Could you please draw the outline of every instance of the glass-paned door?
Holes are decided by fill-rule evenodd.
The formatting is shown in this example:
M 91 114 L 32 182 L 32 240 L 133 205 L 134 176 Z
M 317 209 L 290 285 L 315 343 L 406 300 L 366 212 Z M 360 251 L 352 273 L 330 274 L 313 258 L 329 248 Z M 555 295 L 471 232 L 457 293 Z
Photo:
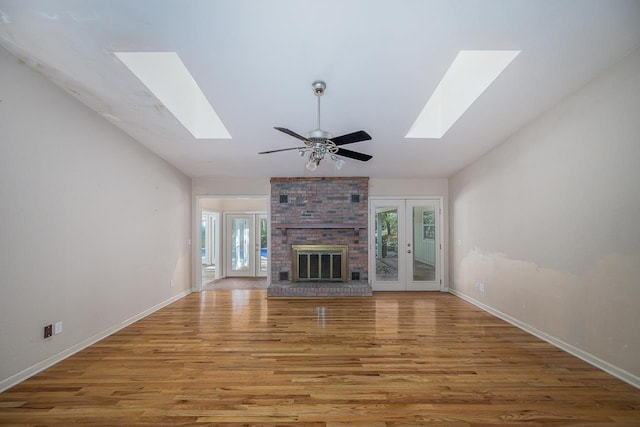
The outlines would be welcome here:
M 406 200 L 402 199 L 384 200 L 370 199 L 371 234 L 370 263 L 373 272 L 372 285 L 374 290 L 400 291 L 421 290 L 441 290 L 439 262 L 440 258 L 439 227 L 440 200 Z
M 219 213 L 217 212 L 202 210 L 201 215 L 201 228 L 200 245 L 202 283 L 205 284 L 214 280 L 220 278 L 219 257 Z
M 439 248 L 439 241 L 436 237 L 439 232 L 436 219 L 439 215 L 439 200 L 406 200 L 406 222 L 407 230 L 406 255 L 407 271 L 409 275 L 407 279 L 407 290 L 440 290 L 438 258 L 440 253 Z
M 400 284 L 404 283 L 404 269 L 399 267 L 399 259 L 398 248 L 404 247 L 404 234 L 399 228 L 399 219 L 404 217 L 404 202 L 399 200 L 386 200 L 381 202 L 371 201 L 370 205 L 373 222 L 373 234 L 371 241 L 374 247 L 370 250 L 370 254 L 374 254 L 374 260 L 373 264 L 374 268 L 373 283 L 378 284 L 378 290 L 405 290 Z
M 266 276 L 268 267 L 268 238 L 267 219 L 266 214 L 261 214 L 257 215 L 257 221 L 258 221 L 256 241 L 259 242 L 259 252 L 258 257 L 259 261 L 256 266 L 257 270 L 256 275 L 261 276 Z
M 226 218 L 227 226 L 227 237 L 225 245 L 227 255 L 226 276 L 241 276 L 245 277 L 262 276 L 266 276 L 268 259 L 267 248 L 267 227 L 266 214 L 228 214 Z
M 209 249 L 208 241 L 210 230 L 209 222 L 207 216 L 203 214 L 202 216 L 201 233 L 201 261 L 203 265 L 210 264 L 211 255 Z

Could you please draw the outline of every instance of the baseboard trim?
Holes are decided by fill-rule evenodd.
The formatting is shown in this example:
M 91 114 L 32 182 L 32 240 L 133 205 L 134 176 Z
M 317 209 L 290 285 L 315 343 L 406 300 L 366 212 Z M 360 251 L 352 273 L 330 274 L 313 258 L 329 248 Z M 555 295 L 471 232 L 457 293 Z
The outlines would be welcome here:
M 485 304 L 473 298 L 454 289 L 450 288 L 448 292 L 503 320 L 551 344 L 596 367 L 635 387 L 640 389 L 640 377 L 613 365 L 591 354 L 569 344 L 535 328 Z
M 124 328 L 166 306 L 192 293 L 191 289 L 174 296 L 134 316 L 107 329 L 66 349 L 59 353 L 29 367 L 20 372 L 0 381 L 0 393 L 12 387 L 46 369 L 78 352 Z

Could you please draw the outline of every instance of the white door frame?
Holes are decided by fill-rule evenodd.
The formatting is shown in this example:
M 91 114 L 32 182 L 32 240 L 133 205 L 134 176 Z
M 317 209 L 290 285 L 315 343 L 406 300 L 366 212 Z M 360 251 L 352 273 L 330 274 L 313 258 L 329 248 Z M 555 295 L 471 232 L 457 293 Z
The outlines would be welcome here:
M 446 291 L 443 278 L 444 268 L 444 261 L 443 240 L 444 234 L 443 201 L 443 197 L 407 197 L 369 197 L 369 279 L 374 291 L 412 291 L 425 290 Z M 413 226 L 412 221 L 408 221 L 412 214 L 412 207 L 421 202 L 436 203 L 436 237 L 435 241 L 436 257 L 436 276 L 434 282 L 413 282 L 408 276 L 412 269 L 408 261 L 413 258 L 407 254 L 408 246 L 413 240 L 412 236 L 407 236 L 407 230 L 412 230 Z M 376 243 L 375 239 L 376 231 L 376 207 L 383 207 L 390 206 L 397 207 L 398 213 L 398 276 L 397 281 L 376 281 Z M 415 250 L 412 243 L 411 250 Z M 399 225 L 404 222 L 404 226 Z

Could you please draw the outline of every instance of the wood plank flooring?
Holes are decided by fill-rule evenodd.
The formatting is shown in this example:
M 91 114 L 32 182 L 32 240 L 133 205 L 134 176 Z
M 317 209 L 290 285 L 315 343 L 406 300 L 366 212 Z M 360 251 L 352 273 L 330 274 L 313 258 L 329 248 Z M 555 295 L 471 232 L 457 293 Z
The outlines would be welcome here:
M 248 425 L 292 425 L 340 426 L 349 423 L 366 426 L 422 425 L 471 426 L 512 425 L 640 426 L 640 391 L 625 383 L 451 295 L 438 293 L 377 293 L 369 299 L 266 300 L 264 290 L 197 292 L 126 328 L 0 395 L 0 425 L 222 425 L 239 422 Z

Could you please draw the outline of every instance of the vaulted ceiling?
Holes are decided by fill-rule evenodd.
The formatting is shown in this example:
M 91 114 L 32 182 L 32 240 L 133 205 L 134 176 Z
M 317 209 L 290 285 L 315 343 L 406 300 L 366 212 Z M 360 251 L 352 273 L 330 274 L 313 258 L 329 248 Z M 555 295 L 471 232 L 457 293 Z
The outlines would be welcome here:
M 254 177 L 317 175 L 328 176 L 367 176 L 381 178 L 429 178 L 448 177 L 501 142 L 640 45 L 640 0 L 327 0 L 220 0 L 0 0 L 0 44 L 118 127 L 191 177 L 211 175 Z M 115 56 L 114 52 L 177 52 L 230 133 L 231 139 L 195 139 L 162 104 Z M 405 135 L 460 50 L 518 50 L 522 51 L 441 139 L 405 139 Z M 327 161 L 311 174 L 295 150 L 261 155 L 257 152 L 299 146 L 301 142 L 273 128 L 280 125 L 301 134 L 316 128 L 316 101 L 310 84 L 320 78 L 328 84 L 322 100 L 322 128 L 338 135 L 364 129 L 373 139 L 344 147 L 374 156 L 368 163 L 350 159 L 339 172 Z

